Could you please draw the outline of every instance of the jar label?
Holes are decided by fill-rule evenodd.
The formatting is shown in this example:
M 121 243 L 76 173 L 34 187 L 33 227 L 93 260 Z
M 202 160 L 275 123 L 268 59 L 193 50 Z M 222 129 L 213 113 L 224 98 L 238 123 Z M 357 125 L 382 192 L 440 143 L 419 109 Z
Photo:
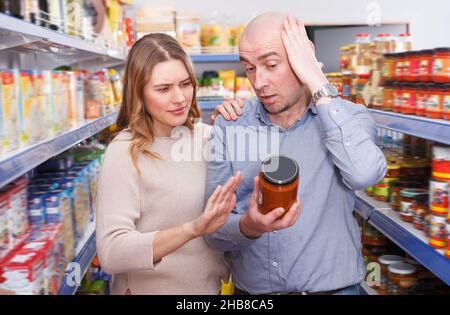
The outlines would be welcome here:
M 431 95 L 428 100 L 427 104 L 427 108 L 433 109 L 437 109 L 439 106 L 439 96 L 437 95 Z
M 443 60 L 441 59 L 435 59 L 433 64 L 433 68 L 432 70 L 433 74 L 439 74 L 443 72 Z
M 419 64 L 419 68 L 418 71 L 420 75 L 428 75 L 430 74 L 429 67 L 429 60 L 425 59 L 423 60 L 421 60 Z
M 445 110 L 450 110 L 450 95 L 447 95 L 444 97 L 443 106 Z
M 414 212 L 414 204 L 413 202 L 409 202 L 401 201 L 401 205 L 400 208 L 401 212 L 405 215 L 412 216 Z

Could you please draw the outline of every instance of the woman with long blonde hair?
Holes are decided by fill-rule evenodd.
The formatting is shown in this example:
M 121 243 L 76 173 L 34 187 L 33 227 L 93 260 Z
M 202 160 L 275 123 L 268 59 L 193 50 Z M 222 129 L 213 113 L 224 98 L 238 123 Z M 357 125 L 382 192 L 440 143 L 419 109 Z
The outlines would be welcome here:
M 203 125 L 194 121 L 201 116 L 196 100 L 196 81 L 189 58 L 175 39 L 165 34 L 149 34 L 137 41 L 130 51 L 125 71 L 123 99 L 117 122 L 120 131 L 109 145 L 105 153 L 98 188 L 96 222 L 97 251 L 102 268 L 113 276 L 111 287 L 112 294 L 219 294 L 221 279 L 228 279 L 228 273 L 222 253 L 209 248 L 202 236 L 218 230 L 226 221 L 236 202 L 235 191 L 243 178 L 238 172 L 223 187 L 219 186 L 205 204 L 206 160 L 175 159 L 173 147 L 180 144 L 200 153 L 207 141 L 192 142 L 190 137 L 176 137 L 180 128 L 186 129 L 193 135 L 202 135 Z

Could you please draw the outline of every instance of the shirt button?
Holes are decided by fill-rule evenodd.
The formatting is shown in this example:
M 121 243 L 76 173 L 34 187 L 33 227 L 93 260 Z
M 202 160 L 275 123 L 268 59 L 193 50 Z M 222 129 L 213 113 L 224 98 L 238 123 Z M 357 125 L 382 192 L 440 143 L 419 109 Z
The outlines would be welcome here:
M 277 233 L 279 231 L 274 230 L 273 233 Z
M 332 113 L 334 115 L 336 115 L 338 112 L 338 110 L 333 110 Z
M 350 140 L 347 139 L 345 142 L 346 147 L 347 146 L 350 146 L 351 143 Z
M 278 265 L 278 263 L 274 261 L 273 264 L 272 262 L 273 267 L 277 267 Z

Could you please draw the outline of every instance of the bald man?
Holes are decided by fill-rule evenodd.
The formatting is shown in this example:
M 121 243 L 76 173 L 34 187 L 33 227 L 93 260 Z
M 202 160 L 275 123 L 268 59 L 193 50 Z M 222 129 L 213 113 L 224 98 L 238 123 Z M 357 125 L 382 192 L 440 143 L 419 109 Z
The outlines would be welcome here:
M 355 196 L 354 191 L 374 185 L 382 179 L 386 172 L 386 160 L 375 142 L 376 125 L 365 107 L 338 98 L 337 91 L 329 84 L 315 56 L 314 47 L 307 36 L 302 20 L 279 13 L 267 13 L 257 17 L 248 25 L 239 42 L 240 59 L 257 96 L 247 101 L 240 116 L 236 121 L 226 121 L 222 115 L 216 118 L 212 134 L 212 155 L 208 164 L 207 188 L 206 197 L 210 196 L 217 185 L 221 185 L 239 169 L 243 175 L 243 182 L 236 192 L 238 203 L 224 226 L 218 231 L 206 237 L 207 242 L 216 249 L 231 252 L 233 281 L 237 294 L 360 294 L 359 283 L 364 279 L 365 271 L 361 250 L 359 229 L 353 214 Z M 290 209 L 276 208 L 266 214 L 258 212 L 259 196 L 258 172 L 263 158 L 273 154 L 282 154 L 295 159 L 300 168 L 299 201 Z M 258 139 L 277 139 L 277 145 L 262 153 L 255 160 L 249 157 L 258 145 L 255 141 L 244 141 L 249 136 L 256 135 Z M 224 104 L 223 108 L 231 108 L 233 104 Z

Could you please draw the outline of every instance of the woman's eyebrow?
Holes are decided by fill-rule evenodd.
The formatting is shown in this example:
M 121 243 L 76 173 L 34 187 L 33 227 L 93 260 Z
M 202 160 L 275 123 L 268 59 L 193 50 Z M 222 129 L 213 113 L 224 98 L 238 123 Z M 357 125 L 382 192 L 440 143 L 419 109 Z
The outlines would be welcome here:
M 158 84 L 154 84 L 153 87 L 168 86 L 175 84 L 173 83 L 156 83 Z M 184 82 L 188 80 L 190 81 L 190 77 L 188 77 L 184 79 L 180 82 Z

